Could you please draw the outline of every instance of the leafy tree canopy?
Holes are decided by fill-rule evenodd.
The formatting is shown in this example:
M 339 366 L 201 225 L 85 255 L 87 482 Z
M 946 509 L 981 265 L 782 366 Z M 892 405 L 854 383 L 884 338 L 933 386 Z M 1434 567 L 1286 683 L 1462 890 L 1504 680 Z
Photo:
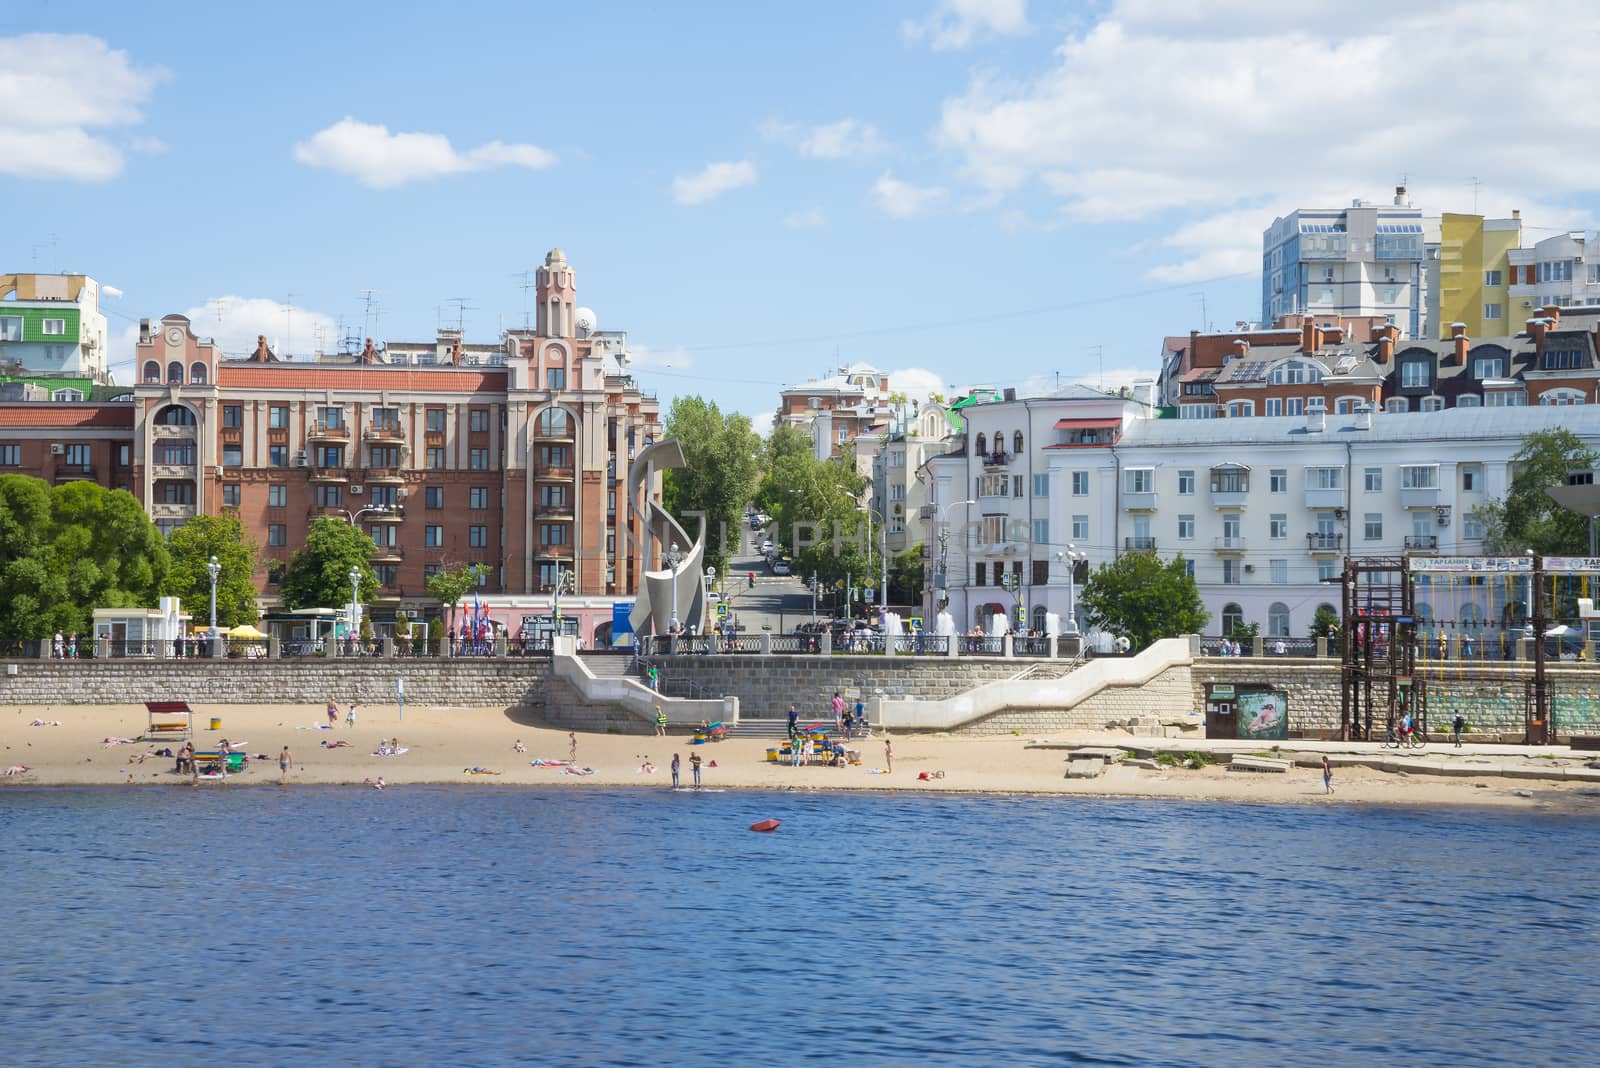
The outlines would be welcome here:
M 1080 597 L 1084 613 L 1091 624 L 1107 632 L 1128 637 L 1137 650 L 1159 639 L 1201 632 L 1209 617 L 1201 602 L 1195 580 L 1186 573 L 1182 555 L 1163 562 L 1154 552 L 1128 552 L 1092 571 Z
M 858 501 L 865 488 L 865 479 L 847 463 L 838 459 L 816 460 L 808 439 L 804 450 L 795 450 L 780 443 L 781 454 L 769 464 L 757 495 L 757 504 L 772 517 L 779 544 L 791 555 L 796 572 L 807 576 L 814 570 L 826 588 L 847 577 L 859 591 L 868 572 L 866 515 L 858 510 Z M 876 581 L 879 566 L 876 551 L 882 544 L 881 526 L 874 520 L 871 533 L 875 543 L 871 576 Z
M 1550 487 L 1565 485 L 1569 469 L 1594 467 L 1600 458 L 1568 429 L 1555 429 L 1529 433 L 1514 458 L 1514 473 L 1506 497 L 1482 506 L 1474 512 L 1484 523 L 1486 549 L 1491 553 L 1520 553 L 1529 549 L 1538 554 L 1581 555 L 1588 552 L 1588 518 L 1558 506 L 1546 492 Z
M 475 563 L 448 570 L 443 570 L 426 578 L 425 585 L 430 595 L 438 599 L 450 614 L 452 624 L 455 607 L 470 590 L 478 584 L 480 575 L 489 573 L 488 565 Z
M 349 572 L 353 566 L 360 572 L 358 600 L 369 603 L 377 587 L 377 576 L 369 560 L 374 548 L 372 540 L 360 529 L 338 518 L 323 516 L 314 520 L 307 535 L 304 547 L 293 554 L 281 580 L 280 595 L 286 607 L 293 609 L 318 607 L 339 608 L 349 603 L 351 586 Z
M 217 618 L 220 628 L 256 623 L 259 617 L 253 575 L 256 565 L 257 546 L 245 536 L 241 522 L 235 513 L 220 517 L 197 515 L 171 534 L 167 543 L 171 558 L 171 566 L 161 587 L 161 594 L 180 598 L 182 605 L 196 620 L 209 619 L 210 599 L 210 579 L 207 565 L 213 555 L 221 566 L 217 586 Z
M 737 544 L 745 510 L 755 491 L 762 445 L 748 418 L 736 413 L 722 413 L 716 404 L 695 395 L 674 399 L 666 423 L 667 436 L 679 440 L 688 466 L 663 472 L 663 506 L 678 520 L 692 539 L 699 531 L 699 518 L 689 513 L 704 512 L 707 525 L 707 562 L 720 570 L 725 566 L 728 552 Z

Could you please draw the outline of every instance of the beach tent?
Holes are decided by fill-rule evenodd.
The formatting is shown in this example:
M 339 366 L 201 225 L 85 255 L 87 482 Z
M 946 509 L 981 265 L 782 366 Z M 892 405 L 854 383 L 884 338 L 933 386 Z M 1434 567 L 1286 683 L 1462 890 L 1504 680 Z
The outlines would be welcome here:
M 225 631 L 228 636 L 233 638 L 255 640 L 266 638 L 268 636 L 252 625 L 244 624 Z

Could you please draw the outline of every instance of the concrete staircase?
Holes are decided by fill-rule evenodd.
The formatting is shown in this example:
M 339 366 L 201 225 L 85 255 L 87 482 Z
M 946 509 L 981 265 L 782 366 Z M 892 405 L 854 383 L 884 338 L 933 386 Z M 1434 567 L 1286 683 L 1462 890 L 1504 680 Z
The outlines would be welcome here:
M 741 738 L 772 739 L 782 740 L 788 738 L 787 719 L 767 719 L 741 718 L 739 725 L 730 733 Z
M 592 675 L 598 678 L 640 678 L 639 673 L 631 668 L 635 661 L 632 656 L 616 654 L 580 654 L 580 658 Z

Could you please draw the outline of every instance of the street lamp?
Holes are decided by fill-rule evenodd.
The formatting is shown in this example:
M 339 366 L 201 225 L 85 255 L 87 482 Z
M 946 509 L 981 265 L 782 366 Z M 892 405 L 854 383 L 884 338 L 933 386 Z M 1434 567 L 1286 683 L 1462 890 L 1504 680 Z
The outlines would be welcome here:
M 352 588 L 351 609 L 349 623 L 350 632 L 349 636 L 352 648 L 358 636 L 359 592 L 359 585 L 361 577 L 361 572 L 358 566 L 352 565 L 348 574 Z
M 868 518 L 868 579 L 870 583 L 871 561 L 872 520 L 875 515 L 879 518 L 883 541 L 882 549 L 880 553 L 881 576 L 880 595 L 880 625 L 887 613 L 887 522 L 882 515 L 874 510 L 871 506 L 862 505 L 856 510 L 865 512 Z
M 671 576 L 671 595 L 669 634 L 676 635 L 679 627 L 678 610 L 676 598 L 676 570 L 678 566 L 684 559 L 684 553 L 675 541 L 669 548 L 665 556 Z
M 949 601 L 948 586 L 947 556 L 948 552 L 948 535 L 947 514 L 950 509 L 954 507 L 975 505 L 975 500 L 968 499 L 963 501 L 951 502 L 941 507 L 939 513 L 939 537 L 940 543 L 939 572 L 945 576 L 945 602 Z
M 1078 633 L 1074 601 L 1076 564 L 1087 560 L 1087 553 L 1076 548 L 1075 544 L 1068 543 L 1067 551 L 1055 553 L 1057 560 L 1064 562 L 1067 567 L 1067 621 L 1065 633 L 1072 634 Z
M 217 636 L 217 621 L 216 598 L 217 584 L 222 568 L 216 556 L 212 554 L 206 567 L 210 580 L 210 637 L 214 645 Z

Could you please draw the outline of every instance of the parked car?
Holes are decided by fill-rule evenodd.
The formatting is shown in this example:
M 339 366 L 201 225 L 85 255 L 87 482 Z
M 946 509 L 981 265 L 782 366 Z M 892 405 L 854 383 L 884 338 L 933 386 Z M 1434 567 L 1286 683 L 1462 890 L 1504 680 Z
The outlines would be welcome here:
M 783 576 L 791 575 L 791 569 L 789 563 L 784 560 L 780 559 L 775 561 L 772 568 L 774 575 Z

